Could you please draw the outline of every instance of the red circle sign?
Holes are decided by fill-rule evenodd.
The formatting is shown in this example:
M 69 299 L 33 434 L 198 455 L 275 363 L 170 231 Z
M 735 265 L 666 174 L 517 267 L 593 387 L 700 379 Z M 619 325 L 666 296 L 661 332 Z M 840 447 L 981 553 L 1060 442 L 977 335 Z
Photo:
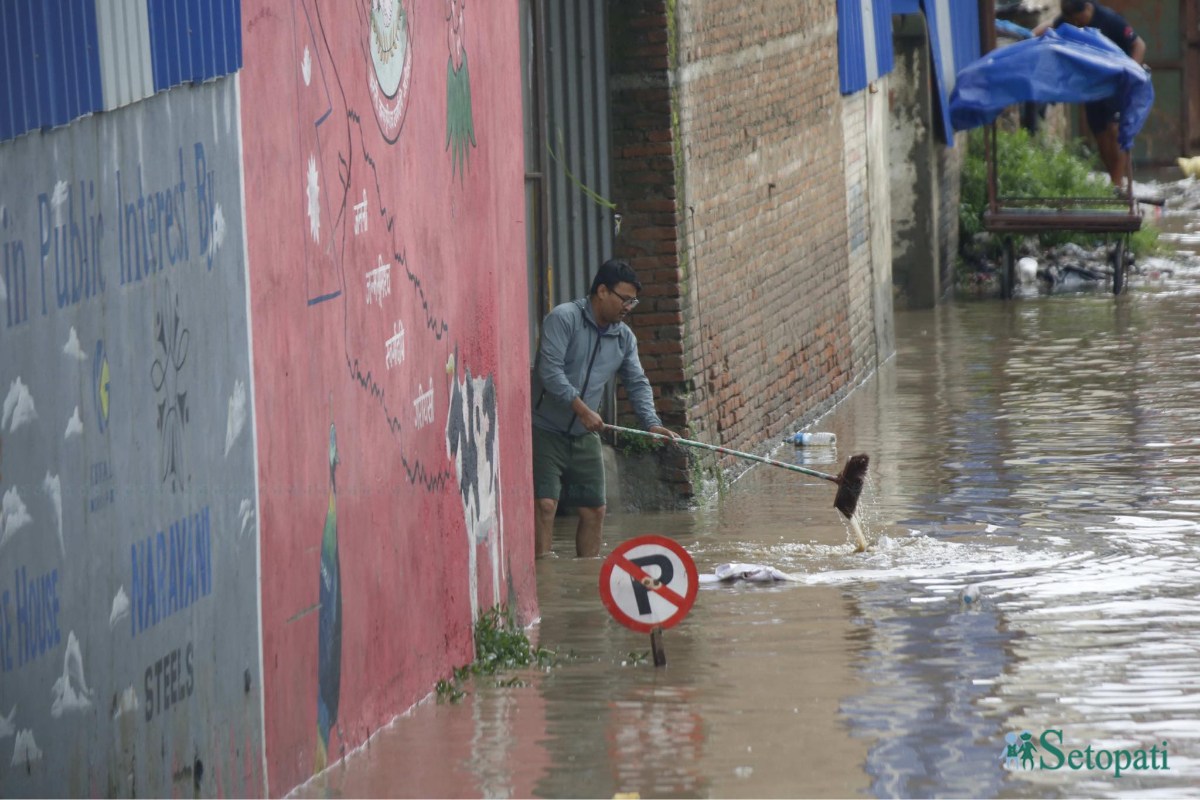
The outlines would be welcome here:
M 684 618 L 694 603 L 699 585 L 698 574 L 693 561 L 685 549 L 675 541 L 659 535 L 647 535 L 623 542 L 606 559 L 600 572 L 599 587 L 603 603 L 616 620 L 627 627 L 640 632 L 650 632 L 657 627 L 665 629 L 672 627 Z

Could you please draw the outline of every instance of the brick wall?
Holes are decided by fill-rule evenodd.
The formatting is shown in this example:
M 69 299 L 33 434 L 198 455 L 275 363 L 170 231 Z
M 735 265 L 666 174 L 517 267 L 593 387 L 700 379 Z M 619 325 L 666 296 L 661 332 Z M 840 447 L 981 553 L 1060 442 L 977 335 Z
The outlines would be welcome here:
M 631 259 L 643 281 L 645 303 L 631 319 L 665 422 L 702 440 L 760 452 L 788 431 L 825 409 L 869 371 L 874 362 L 870 276 L 869 192 L 864 181 L 854 196 L 847 196 L 847 167 L 865 169 L 864 120 L 849 114 L 852 131 L 844 128 L 845 107 L 838 92 L 836 0 L 702 0 L 671 6 L 651 0 L 618 0 L 610 5 L 614 170 L 614 198 L 625 220 L 617 254 Z M 685 455 L 675 454 L 662 477 L 677 481 L 682 495 L 693 491 Z M 843 151 L 849 139 L 854 156 Z
M 872 311 L 872 241 L 871 184 L 868 166 L 867 93 L 860 92 L 842 98 L 843 129 L 845 138 L 844 159 L 846 212 L 848 227 L 847 249 L 848 253 L 847 281 L 849 290 L 852 366 L 859 375 L 869 370 L 874 362 L 875 351 L 874 318 Z
M 687 386 L 684 376 L 684 325 L 681 260 L 670 76 L 670 28 L 666 4 L 660 0 L 628 0 L 612 4 L 610 15 L 611 65 L 610 94 L 612 126 L 613 198 L 622 217 L 622 232 L 617 238 L 615 255 L 630 260 L 643 284 L 642 302 L 630 321 L 639 338 L 639 355 L 654 391 L 656 407 L 666 426 L 678 431 L 687 427 Z M 682 501 L 693 495 L 687 454 L 677 449 L 658 451 L 658 478 L 676 487 L 674 492 Z M 619 423 L 638 427 L 619 386 Z

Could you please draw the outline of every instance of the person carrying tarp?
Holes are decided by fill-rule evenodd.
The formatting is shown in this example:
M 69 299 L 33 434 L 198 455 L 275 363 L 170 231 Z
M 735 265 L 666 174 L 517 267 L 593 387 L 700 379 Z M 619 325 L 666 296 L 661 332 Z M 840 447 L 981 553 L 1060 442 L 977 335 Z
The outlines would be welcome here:
M 1065 22 L 1080 28 L 1092 27 L 1097 29 L 1139 65 L 1148 70 L 1144 63 L 1146 43 L 1120 14 L 1089 0 L 1061 0 L 1061 14 L 1052 21 L 1038 26 L 1032 33 L 1039 37 L 1052 27 L 1057 28 Z M 1088 125 L 1095 138 L 1100 158 L 1114 185 L 1120 189 L 1128 172 L 1128 155 L 1120 149 L 1118 137 L 1120 99 L 1114 96 L 1085 103 L 1085 113 Z

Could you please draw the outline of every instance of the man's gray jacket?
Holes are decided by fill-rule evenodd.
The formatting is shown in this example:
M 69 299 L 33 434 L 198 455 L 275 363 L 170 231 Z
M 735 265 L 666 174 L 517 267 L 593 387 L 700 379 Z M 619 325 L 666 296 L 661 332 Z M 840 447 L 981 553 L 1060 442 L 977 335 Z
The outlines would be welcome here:
M 612 323 L 602 334 L 595 321 L 589 301 L 587 297 L 556 306 L 544 319 L 533 387 L 533 425 L 545 430 L 572 435 L 587 433 L 570 406 L 575 397 L 582 396 L 585 403 L 595 411 L 599 408 L 605 385 L 615 374 L 619 374 L 635 412 L 644 428 L 663 424 L 655 411 L 652 390 L 638 358 L 636 336 L 624 322 Z

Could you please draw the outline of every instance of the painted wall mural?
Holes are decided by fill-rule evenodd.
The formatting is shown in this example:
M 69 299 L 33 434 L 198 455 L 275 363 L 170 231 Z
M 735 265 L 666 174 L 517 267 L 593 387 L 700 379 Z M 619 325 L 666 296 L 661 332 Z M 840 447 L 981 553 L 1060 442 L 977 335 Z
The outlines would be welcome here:
M 461 381 L 456 378 L 453 357 L 447 367 L 452 378 L 446 432 L 448 453 L 454 464 L 461 500 L 467 538 L 469 590 L 473 620 L 479 617 L 479 573 L 477 551 L 486 547 L 489 569 L 491 605 L 498 604 L 507 599 L 500 591 L 504 576 L 503 519 L 499 502 L 500 484 L 500 464 L 497 427 L 498 415 L 493 377 L 472 379 L 469 368 Z
M 314 764 L 317 771 L 327 766 L 329 734 L 337 723 L 341 683 L 342 597 L 337 535 L 336 471 L 338 456 L 335 426 L 331 423 L 329 431 L 329 499 L 321 539 L 319 598 L 318 669 L 318 695 L 317 716 L 318 732 L 317 749 Z
M 467 52 L 464 44 L 466 0 L 445 0 L 448 29 L 448 44 L 450 53 L 447 68 L 447 100 L 446 149 L 452 149 L 452 172 L 464 170 L 471 147 L 476 147 Z
M 472 6 L 472 26 L 465 26 L 465 3 L 440 0 L 294 0 L 287 4 L 245 0 L 244 102 L 246 197 L 256 418 L 258 429 L 267 759 L 271 792 L 284 792 L 342 756 L 472 656 L 472 625 L 482 608 L 508 602 L 527 620 L 536 614 L 532 561 L 532 497 L 527 474 L 530 456 L 525 293 L 525 241 L 519 35 L 515 8 Z M 467 70 L 468 50 L 477 67 L 473 85 Z
M 404 121 L 411 81 L 413 60 L 408 7 L 412 0 L 371 0 L 368 42 L 372 65 L 368 73 L 368 83 L 372 105 L 381 135 L 386 143 L 395 143 Z
M 0 566 L 0 795 L 260 793 L 262 745 L 253 439 L 245 394 L 251 378 L 242 220 L 239 111 L 236 79 L 226 78 L 161 93 L 126 108 L 0 144 L 4 193 L 0 217 Z

